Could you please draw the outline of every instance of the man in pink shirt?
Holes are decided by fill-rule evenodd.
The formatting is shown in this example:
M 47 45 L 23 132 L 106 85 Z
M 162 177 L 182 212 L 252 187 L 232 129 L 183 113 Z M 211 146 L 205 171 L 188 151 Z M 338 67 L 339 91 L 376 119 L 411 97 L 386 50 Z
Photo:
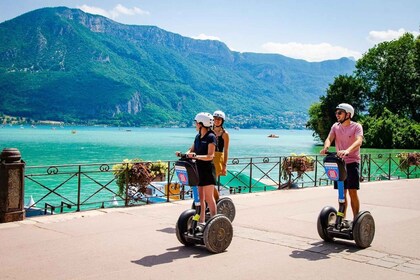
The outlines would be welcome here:
M 348 192 L 350 197 L 352 210 L 354 218 L 357 216 L 360 208 L 360 204 L 357 191 L 360 187 L 359 179 L 360 177 L 359 167 L 360 163 L 360 150 L 363 140 L 363 129 L 360 124 L 350 120 L 354 115 L 354 108 L 350 105 L 346 103 L 341 103 L 336 108 L 335 114 L 337 118 L 337 122 L 332 126 L 329 134 L 320 153 L 324 155 L 335 140 L 336 151 L 338 156 L 345 160 L 347 172 L 347 178 L 344 182 L 345 194 L 345 205 L 344 216 L 346 212 L 348 198 L 347 194 Z M 336 182 L 334 182 L 334 187 L 337 188 Z

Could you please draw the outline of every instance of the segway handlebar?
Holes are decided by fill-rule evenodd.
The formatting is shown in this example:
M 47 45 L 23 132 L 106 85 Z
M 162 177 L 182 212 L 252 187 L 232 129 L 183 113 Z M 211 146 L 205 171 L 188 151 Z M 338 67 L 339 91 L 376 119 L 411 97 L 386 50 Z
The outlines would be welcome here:
M 197 156 L 196 155 L 195 153 L 184 153 L 177 151 L 176 154 L 176 156 L 181 158 L 182 159 L 193 159 Z M 193 156 L 188 156 L 191 155 Z
M 179 152 L 176 152 L 176 155 L 181 158 L 179 160 L 175 162 L 175 171 L 177 175 L 178 178 L 183 185 L 194 186 L 198 185 L 199 181 L 198 172 L 195 159 L 195 153 L 188 154 Z M 194 157 L 192 157 L 188 156 L 190 155 Z

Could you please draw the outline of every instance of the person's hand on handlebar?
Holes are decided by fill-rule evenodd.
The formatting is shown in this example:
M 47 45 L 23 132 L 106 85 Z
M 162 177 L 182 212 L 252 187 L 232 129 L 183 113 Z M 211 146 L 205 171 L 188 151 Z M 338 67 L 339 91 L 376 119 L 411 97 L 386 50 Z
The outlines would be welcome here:
M 192 152 L 186 154 L 187 158 L 196 158 L 196 153 Z
M 193 152 L 183 153 L 179 151 L 176 151 L 175 154 L 178 157 L 192 158 L 196 158 L 196 153 Z
M 348 156 L 349 152 L 348 150 L 340 150 L 337 152 L 337 156 L 341 158 L 343 158 L 347 156 Z
M 326 155 L 328 152 L 328 147 L 324 147 L 320 152 L 321 155 Z

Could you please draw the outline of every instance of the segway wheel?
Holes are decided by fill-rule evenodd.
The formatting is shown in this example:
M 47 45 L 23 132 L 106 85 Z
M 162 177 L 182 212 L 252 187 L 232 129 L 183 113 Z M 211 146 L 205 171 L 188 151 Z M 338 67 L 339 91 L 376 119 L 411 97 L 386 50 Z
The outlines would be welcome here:
M 181 213 L 180 217 L 178 219 L 176 226 L 176 234 L 177 238 L 180 242 L 181 243 L 186 246 L 190 246 L 194 245 L 194 243 L 185 238 L 185 234 L 187 234 L 190 230 L 191 229 L 193 220 L 192 221 L 194 214 L 195 216 L 196 211 L 192 209 L 189 209 Z
M 335 239 L 329 234 L 328 229 L 329 226 L 334 224 L 335 222 L 336 217 L 337 213 L 336 209 L 330 206 L 327 206 L 322 209 L 318 217 L 317 224 L 317 230 L 319 235 L 324 241 L 329 242 L 331 242 Z
M 217 201 L 217 213 L 226 216 L 232 223 L 234 219 L 236 214 L 236 210 L 235 206 L 230 198 L 226 197 L 223 197 Z
M 204 243 L 208 251 L 215 253 L 220 253 L 226 250 L 229 246 L 232 240 L 233 236 L 233 228 L 231 223 L 229 219 L 223 215 L 219 214 L 212 217 L 207 223 L 203 235 L 204 239 Z
M 375 233 L 375 223 L 373 218 L 370 212 L 366 211 L 365 212 L 359 213 L 355 220 L 353 224 L 353 237 L 357 246 L 363 249 L 369 247 L 371 243 L 373 240 Z

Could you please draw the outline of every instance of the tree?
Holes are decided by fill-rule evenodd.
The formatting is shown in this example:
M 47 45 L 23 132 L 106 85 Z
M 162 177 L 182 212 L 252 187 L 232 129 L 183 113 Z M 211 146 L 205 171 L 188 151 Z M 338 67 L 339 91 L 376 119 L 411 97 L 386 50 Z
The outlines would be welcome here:
M 309 109 L 309 121 L 307 122 L 306 127 L 313 130 L 313 135 L 317 140 L 321 140 L 325 139 L 329 132 L 330 127 L 328 125 L 329 121 L 325 119 L 325 115 L 324 115 L 322 110 L 321 109 L 321 102 L 317 102 L 312 104 Z
M 323 141 L 327 138 L 330 129 L 333 123 L 336 122 L 335 111 L 336 106 L 341 103 L 350 103 L 355 109 L 355 115 L 354 119 L 357 119 L 365 109 L 365 89 L 366 87 L 362 80 L 353 76 L 345 75 L 339 75 L 334 81 L 327 90 L 327 96 L 320 96 L 320 103 L 316 103 L 311 106 L 309 110 L 310 119 L 307 124 L 307 128 L 313 129 L 315 137 Z
M 412 34 L 406 33 L 397 40 L 381 43 L 368 51 L 361 59 L 357 61 L 355 75 L 366 83 L 367 87 L 366 92 L 369 102 L 369 115 L 380 116 L 383 112 L 383 108 L 388 108 L 392 113 L 407 117 L 418 122 L 420 121 L 420 40 L 420 36 L 415 39 Z
M 418 148 L 420 144 L 420 61 L 420 35 L 416 38 L 410 34 L 406 33 L 397 40 L 381 43 L 369 50 L 356 64 L 356 70 L 353 76 L 338 76 L 327 90 L 326 96 L 320 96 L 320 102 L 310 107 L 310 119 L 306 126 L 314 130 L 314 135 L 323 140 L 328 136 L 325 123 L 331 124 L 335 121 L 334 110 L 335 106 L 342 102 L 352 104 L 355 109 L 355 121 L 359 118 L 364 128 L 365 136 L 365 147 L 392 148 Z
M 364 119 L 362 123 L 364 130 L 364 136 L 365 146 L 369 147 L 388 148 L 403 148 L 416 149 L 420 148 L 420 142 L 419 138 L 420 132 L 420 124 L 417 123 L 406 118 L 402 118 L 398 115 L 393 113 L 386 108 L 383 108 L 381 116 L 369 116 Z

